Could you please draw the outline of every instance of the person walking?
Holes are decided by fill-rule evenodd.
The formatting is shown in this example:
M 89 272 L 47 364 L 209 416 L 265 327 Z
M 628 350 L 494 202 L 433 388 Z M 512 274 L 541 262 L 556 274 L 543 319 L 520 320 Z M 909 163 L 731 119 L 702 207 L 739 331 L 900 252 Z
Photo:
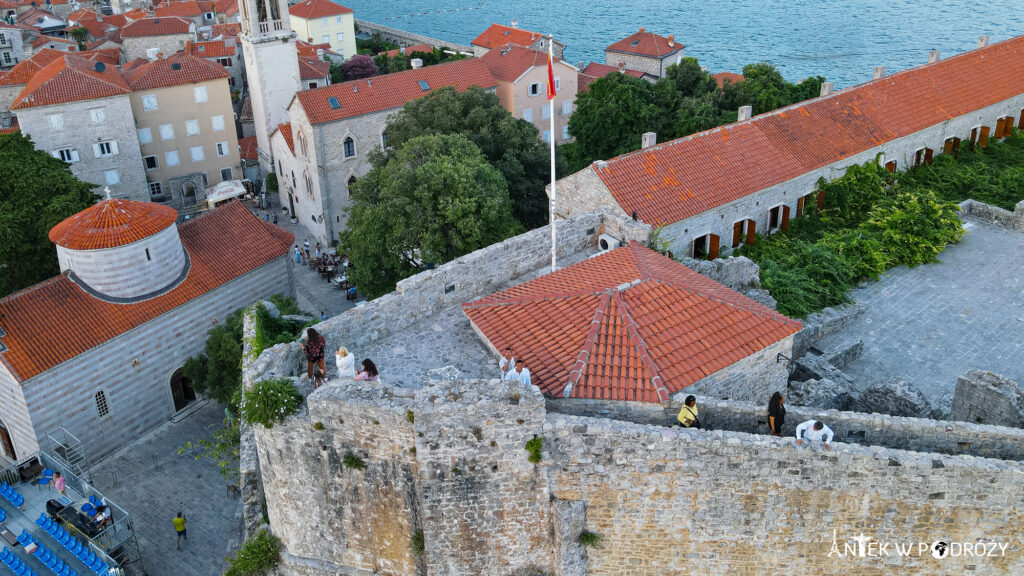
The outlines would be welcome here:
M 785 398 L 777 391 L 771 395 L 767 411 L 771 435 L 776 436 L 781 436 L 782 429 L 785 419 L 786 410 L 783 404 Z
M 304 241 L 303 246 L 305 255 L 307 262 L 310 257 L 310 243 L 307 237 Z
M 186 526 L 186 518 L 183 513 L 179 511 L 173 521 L 174 528 L 177 535 L 177 543 L 176 548 L 180 551 L 180 543 L 183 537 L 187 543 L 188 540 Z
M 831 449 L 830 443 L 834 436 L 834 432 L 820 421 L 812 420 L 807 420 L 796 427 L 796 444 L 800 446 L 804 440 L 811 442 L 823 442 L 825 449 Z
M 689 394 L 686 398 L 677 416 L 677 421 L 681 426 L 689 428 L 701 428 L 697 410 L 695 396 Z

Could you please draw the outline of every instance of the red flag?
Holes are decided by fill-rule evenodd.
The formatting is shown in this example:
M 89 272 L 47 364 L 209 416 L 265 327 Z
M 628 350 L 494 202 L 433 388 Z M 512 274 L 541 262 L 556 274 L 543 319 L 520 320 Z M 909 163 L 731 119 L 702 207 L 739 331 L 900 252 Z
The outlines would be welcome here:
M 551 54 L 549 51 L 547 68 L 548 74 L 547 100 L 553 100 L 557 95 L 555 85 L 555 81 Z

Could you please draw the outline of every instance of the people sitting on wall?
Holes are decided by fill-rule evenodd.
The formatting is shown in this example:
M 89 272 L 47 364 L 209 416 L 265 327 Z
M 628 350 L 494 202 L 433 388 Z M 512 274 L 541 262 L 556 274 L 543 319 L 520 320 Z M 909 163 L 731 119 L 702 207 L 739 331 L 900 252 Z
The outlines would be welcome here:
M 677 416 L 678 425 L 689 428 L 701 428 L 701 424 L 698 417 L 698 409 L 696 405 L 696 400 L 694 395 L 689 395 L 686 398 Z
M 345 347 L 341 347 L 336 352 L 335 357 L 338 374 L 339 379 L 355 379 L 354 357 Z
M 512 353 L 511 347 L 506 347 L 498 362 L 499 370 L 501 379 L 505 379 L 508 374 L 515 366 L 515 359 Z
M 360 372 L 355 375 L 354 380 L 367 381 L 379 381 L 379 376 L 377 368 L 370 358 L 365 358 L 362 363 Z
M 814 442 L 823 442 L 825 449 L 831 449 L 830 443 L 834 436 L 834 432 L 820 421 L 812 420 L 807 420 L 796 427 L 796 442 L 798 446 L 802 445 L 803 441 Z
M 524 361 L 521 359 L 515 363 L 513 368 L 507 372 L 504 378 L 506 380 L 515 380 L 528 386 L 532 385 L 531 378 L 531 374 Z
M 307 328 L 305 337 L 300 340 L 307 358 L 307 377 L 312 379 L 314 366 L 318 366 L 325 374 L 324 355 L 325 339 L 314 328 Z

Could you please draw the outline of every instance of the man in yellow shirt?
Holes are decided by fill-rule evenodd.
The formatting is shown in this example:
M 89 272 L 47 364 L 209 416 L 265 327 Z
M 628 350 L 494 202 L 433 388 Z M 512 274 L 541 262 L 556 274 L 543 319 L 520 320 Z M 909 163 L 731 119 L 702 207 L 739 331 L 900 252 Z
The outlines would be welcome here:
M 182 538 L 184 538 L 186 542 L 188 541 L 186 527 L 186 519 L 182 512 L 178 512 L 177 516 L 173 519 L 173 523 L 177 536 L 177 549 L 180 549 L 180 543 Z
M 689 394 L 686 398 L 678 414 L 677 419 L 680 425 L 684 427 L 689 427 L 700 428 L 700 423 L 698 417 L 698 409 L 696 406 L 695 396 Z

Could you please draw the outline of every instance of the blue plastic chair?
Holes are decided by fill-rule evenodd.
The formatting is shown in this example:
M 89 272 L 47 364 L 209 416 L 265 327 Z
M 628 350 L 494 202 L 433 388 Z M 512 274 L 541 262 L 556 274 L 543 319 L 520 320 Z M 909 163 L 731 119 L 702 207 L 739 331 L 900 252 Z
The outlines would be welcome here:
M 6 513 L 4 509 L 0 508 L 0 524 L 1 524 L 6 521 Z
M 18 543 L 24 546 L 31 542 L 31 537 L 28 532 L 27 529 L 23 529 L 22 533 L 17 538 Z
M 40 486 L 46 485 L 50 485 L 54 478 L 53 470 L 49 469 L 45 469 L 42 474 L 42 477 L 39 479 L 38 484 Z

